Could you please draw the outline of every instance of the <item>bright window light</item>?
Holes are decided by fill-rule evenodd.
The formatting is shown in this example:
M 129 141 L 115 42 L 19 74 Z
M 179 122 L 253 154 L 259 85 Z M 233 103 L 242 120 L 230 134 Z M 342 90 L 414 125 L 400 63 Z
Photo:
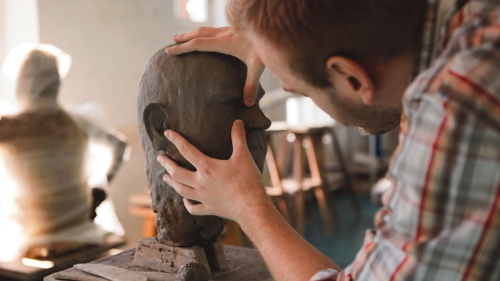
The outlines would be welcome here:
M 45 261 L 32 259 L 26 258 L 22 258 L 22 263 L 27 266 L 44 269 L 48 269 L 53 267 L 54 265 L 55 264 L 51 261 Z
M 88 146 L 86 170 L 88 178 L 88 186 L 101 186 L 107 184 L 107 174 L 111 167 L 113 161 L 113 157 L 112 148 L 108 145 L 102 143 L 96 142 L 90 142 Z
M 204 23 L 208 21 L 208 0 L 177 0 L 175 5 L 178 17 L 184 20 L 187 20 L 198 23 Z

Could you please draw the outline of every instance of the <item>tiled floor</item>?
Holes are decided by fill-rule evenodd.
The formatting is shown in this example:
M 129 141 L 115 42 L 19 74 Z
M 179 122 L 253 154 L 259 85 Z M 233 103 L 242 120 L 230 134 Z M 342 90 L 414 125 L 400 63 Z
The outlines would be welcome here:
M 312 201 L 308 203 L 306 216 L 305 237 L 308 241 L 342 267 L 349 265 L 353 260 L 363 241 L 365 230 L 373 227 L 373 219 L 375 212 L 382 206 L 372 203 L 368 195 L 359 195 L 358 197 L 362 212 L 361 216 L 357 217 L 354 209 L 348 196 L 342 192 L 332 194 L 330 200 L 334 200 L 336 208 L 339 214 L 340 221 L 334 223 L 334 231 L 333 236 L 328 236 L 325 232 L 316 202 Z

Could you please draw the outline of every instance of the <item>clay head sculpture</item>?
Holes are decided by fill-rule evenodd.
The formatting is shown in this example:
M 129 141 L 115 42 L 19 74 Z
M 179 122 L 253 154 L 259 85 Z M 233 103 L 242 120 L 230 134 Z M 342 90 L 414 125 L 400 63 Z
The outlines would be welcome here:
M 236 58 L 216 53 L 192 53 L 180 56 L 168 56 L 162 48 L 152 57 L 147 66 L 141 82 L 138 104 L 139 121 L 143 147 L 146 156 L 147 176 L 151 194 L 153 211 L 157 214 L 156 223 L 158 231 L 157 239 L 166 245 L 189 247 L 197 245 L 203 247 L 217 240 L 222 231 L 225 221 L 221 218 L 210 216 L 199 217 L 190 215 L 184 207 L 182 197 L 162 180 L 165 170 L 156 160 L 158 153 L 164 153 L 185 168 L 195 170 L 179 153 L 174 145 L 163 136 L 164 130 L 169 129 L 177 131 L 205 154 L 213 158 L 228 160 L 232 153 L 232 146 L 230 134 L 232 123 L 237 119 L 243 120 L 246 126 L 247 144 L 256 163 L 262 171 L 266 150 L 265 130 L 270 126 L 270 120 L 266 118 L 258 106 L 246 107 L 243 102 L 242 93 L 246 75 L 246 66 Z M 259 100 L 265 92 L 259 88 Z

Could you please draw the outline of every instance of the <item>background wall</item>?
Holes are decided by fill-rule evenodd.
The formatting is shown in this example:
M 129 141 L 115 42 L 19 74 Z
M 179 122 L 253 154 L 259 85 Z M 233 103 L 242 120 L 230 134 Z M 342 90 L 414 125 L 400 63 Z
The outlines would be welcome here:
M 24 43 L 39 42 L 38 15 L 38 0 L 25 0 L 21 1 L 15 0 L 2 0 L 0 6 L 0 29 L 1 44 L 0 51 L 0 60 L 3 66 L 4 57 L 10 50 L 20 44 Z M 2 85 L 0 88 L 0 97 L 6 99 L 5 103 L 12 99 L 14 88 L 14 86 L 12 82 L 5 79 L 4 75 L 2 73 L 1 78 Z
M 3 64 L 5 54 L 4 47 L 4 36 L 0 35 L 0 65 L 4 65 Z M 0 14 L 4 19 L 4 13 L 5 15 L 4 9 L 4 5 L 5 5 L 4 1 L 0 1 Z M 0 20 L 0 34 L 3 34 L 5 29 L 5 20 Z M 1 84 L 2 86 L 2 79 L 0 79 L 0 94 L 1 96 L 2 89 Z
M 170 1 L 154 0 L 88 0 L 84 1 L 72 0 L 39 0 L 40 41 L 52 44 L 60 48 L 72 56 L 72 68 L 68 75 L 63 82 L 60 95 L 61 102 L 69 106 L 76 106 L 91 102 L 99 105 L 102 109 L 102 118 L 105 125 L 116 127 L 126 126 L 136 121 L 136 101 L 139 81 L 145 66 L 151 54 L 167 44 L 173 34 L 174 30 L 171 19 L 172 7 Z

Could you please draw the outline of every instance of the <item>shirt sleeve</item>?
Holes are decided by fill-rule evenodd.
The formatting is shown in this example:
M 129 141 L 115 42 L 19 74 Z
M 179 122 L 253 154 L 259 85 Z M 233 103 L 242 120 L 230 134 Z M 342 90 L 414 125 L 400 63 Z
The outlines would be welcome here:
M 334 269 L 325 269 L 315 274 L 310 280 L 311 281 L 333 281 L 337 280 L 338 274 L 339 276 L 339 271 L 338 271 Z

